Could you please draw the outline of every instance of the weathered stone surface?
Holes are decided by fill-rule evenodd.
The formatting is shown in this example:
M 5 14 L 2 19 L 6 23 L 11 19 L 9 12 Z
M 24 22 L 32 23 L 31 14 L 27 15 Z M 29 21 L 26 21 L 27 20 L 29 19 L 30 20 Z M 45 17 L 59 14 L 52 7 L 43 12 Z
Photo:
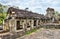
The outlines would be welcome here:
M 25 33 L 24 32 L 19 30 L 20 31 L 14 32 L 16 33 L 11 33 L 9 32 L 7 33 L 8 32 L 4 33 L 0 34 L 0 39 L 15 39 L 24 35 Z
M 39 29 L 38 31 L 33 33 L 29 35 L 26 35 L 22 37 L 16 39 L 60 39 L 60 29 Z

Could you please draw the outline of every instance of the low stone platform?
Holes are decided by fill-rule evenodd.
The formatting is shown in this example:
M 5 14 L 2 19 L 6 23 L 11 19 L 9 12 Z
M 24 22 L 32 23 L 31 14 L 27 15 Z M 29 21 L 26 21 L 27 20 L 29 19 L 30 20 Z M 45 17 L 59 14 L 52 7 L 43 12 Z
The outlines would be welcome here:
M 47 28 L 51 28 L 60 29 L 60 24 L 54 23 L 46 23 L 48 24 L 44 24 L 40 27 Z
M 7 32 L 5 33 L 0 33 L 0 39 L 15 39 L 19 37 L 24 35 L 24 32 L 20 30 L 18 30 L 14 33 Z

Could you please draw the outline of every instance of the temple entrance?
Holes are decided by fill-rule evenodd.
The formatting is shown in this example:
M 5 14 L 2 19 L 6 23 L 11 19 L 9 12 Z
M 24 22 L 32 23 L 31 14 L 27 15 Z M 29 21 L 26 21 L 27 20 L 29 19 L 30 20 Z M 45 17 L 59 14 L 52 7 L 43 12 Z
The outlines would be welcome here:
M 17 24 L 16 28 L 17 26 L 17 30 L 22 29 L 23 29 L 23 26 L 21 25 L 21 21 L 17 21 L 16 26 Z
M 20 28 L 20 21 L 17 21 L 17 30 L 21 29 Z

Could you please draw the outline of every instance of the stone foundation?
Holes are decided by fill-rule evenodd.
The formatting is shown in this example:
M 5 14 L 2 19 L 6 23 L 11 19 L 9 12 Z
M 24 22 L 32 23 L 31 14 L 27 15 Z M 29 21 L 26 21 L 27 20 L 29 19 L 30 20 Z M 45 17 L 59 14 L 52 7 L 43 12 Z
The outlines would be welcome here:
M 44 28 L 49 29 L 51 28 L 60 29 L 60 24 L 53 23 L 51 24 L 45 24 L 40 27 Z
M 10 33 L 8 32 L 0 34 L 0 39 L 15 39 L 19 37 L 24 35 L 25 33 L 22 31 L 19 30 L 15 33 Z

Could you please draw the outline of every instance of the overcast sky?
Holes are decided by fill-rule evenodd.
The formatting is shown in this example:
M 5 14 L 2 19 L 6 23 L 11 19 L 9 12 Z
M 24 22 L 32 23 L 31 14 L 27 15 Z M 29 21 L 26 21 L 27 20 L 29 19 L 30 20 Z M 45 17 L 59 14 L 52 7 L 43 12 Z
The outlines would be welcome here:
M 0 4 L 1 3 L 5 5 L 17 6 L 22 9 L 25 9 L 26 7 L 30 8 L 28 9 L 34 12 L 36 12 L 40 14 L 41 12 L 41 14 L 45 14 L 46 12 L 45 13 L 46 9 L 46 8 L 50 7 L 55 9 L 56 11 L 60 11 L 60 0 L 0 0 Z

